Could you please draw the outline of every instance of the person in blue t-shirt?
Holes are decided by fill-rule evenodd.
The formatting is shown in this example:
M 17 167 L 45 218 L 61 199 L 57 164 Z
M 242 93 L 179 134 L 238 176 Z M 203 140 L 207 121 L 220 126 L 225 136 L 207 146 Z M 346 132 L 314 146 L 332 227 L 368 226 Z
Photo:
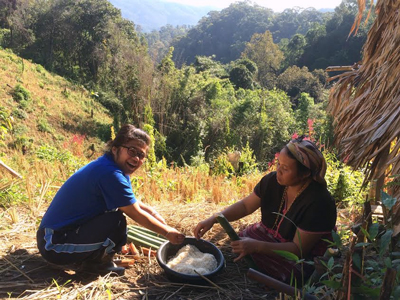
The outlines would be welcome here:
M 133 192 L 129 176 L 135 172 L 144 162 L 151 141 L 148 134 L 132 125 L 123 125 L 114 139 L 108 143 L 108 149 L 104 155 L 83 167 L 74 174 L 64 183 L 55 196 L 44 216 L 37 232 L 37 243 L 40 253 L 48 262 L 60 265 L 73 264 L 82 264 L 82 269 L 100 274 L 114 272 L 120 275 L 124 275 L 124 268 L 116 266 L 112 260 L 115 253 L 121 250 L 122 246 L 127 243 L 127 224 L 125 215 L 145 227 L 165 236 L 172 243 L 181 244 L 186 237 L 174 228 L 167 225 L 164 219 L 151 207 L 137 200 Z

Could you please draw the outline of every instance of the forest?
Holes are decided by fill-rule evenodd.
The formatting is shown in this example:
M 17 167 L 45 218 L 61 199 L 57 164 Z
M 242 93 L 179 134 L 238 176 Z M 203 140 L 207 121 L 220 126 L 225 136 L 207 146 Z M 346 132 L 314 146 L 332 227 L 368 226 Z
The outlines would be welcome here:
M 363 189 L 363 170 L 353 170 L 344 164 L 335 145 L 334 124 L 328 103 L 330 90 L 336 80 L 329 80 L 337 72 L 327 73 L 327 67 L 357 65 L 362 59 L 362 52 L 369 31 L 376 17 L 373 9 L 362 12 L 365 20 L 356 30 L 351 29 L 360 11 L 356 0 L 345 0 L 332 12 L 320 12 L 312 8 L 291 8 L 279 13 L 249 2 L 237 2 L 220 11 L 211 11 L 195 25 L 165 25 L 158 31 L 142 32 L 135 22 L 122 17 L 121 11 L 105 0 L 0 0 L 0 77 L 3 81 L 0 104 L 0 149 L 2 159 L 25 175 L 35 169 L 37 176 L 18 183 L 28 192 L 22 194 L 9 178 L 0 178 L 0 204 L 13 221 L 17 220 L 15 206 L 23 203 L 34 223 L 40 219 L 39 208 L 54 196 L 54 189 L 89 160 L 99 155 L 105 144 L 123 124 L 130 123 L 147 131 L 154 140 L 143 173 L 132 179 L 133 190 L 144 198 L 157 202 L 159 198 L 181 202 L 189 206 L 212 198 L 216 204 L 227 204 L 244 196 L 262 174 L 275 169 L 277 152 L 293 137 L 305 135 L 320 147 L 329 165 L 327 176 L 328 188 L 343 211 L 338 239 L 350 238 L 350 227 L 360 213 L 360 206 L 368 192 Z M 376 282 L 382 283 L 382 268 L 376 265 L 360 294 L 377 295 Z M 329 294 L 329 288 L 336 289 L 339 276 L 332 271 L 336 266 L 331 260 L 328 265 L 325 285 L 311 292 Z M 142 186 L 151 186 L 143 192 Z M 40 202 L 37 208 L 33 198 Z
M 135 30 L 135 24 L 122 18 L 120 11 L 106 1 L 14 1 L 2 0 L 0 15 L 0 45 L 31 61 L 84 87 L 93 93 L 93 98 L 107 108 L 114 120 L 115 128 L 127 121 L 138 125 L 149 124 L 154 128 L 156 156 L 181 165 L 190 163 L 201 152 L 209 163 L 218 156 L 222 149 L 242 150 L 248 143 L 261 166 L 272 159 L 279 146 L 293 134 L 308 133 L 311 121 L 315 139 L 324 144 L 332 144 L 331 123 L 325 109 L 329 86 L 324 69 L 331 65 L 352 65 L 361 59 L 361 49 L 373 17 L 353 36 L 348 37 L 352 23 L 357 13 L 356 2 L 346 0 L 331 13 L 321 13 L 311 9 L 288 9 L 281 13 L 274 13 L 269 9 L 243 2 L 233 4 L 220 12 L 211 12 L 192 28 L 165 26 L 157 33 L 143 34 Z

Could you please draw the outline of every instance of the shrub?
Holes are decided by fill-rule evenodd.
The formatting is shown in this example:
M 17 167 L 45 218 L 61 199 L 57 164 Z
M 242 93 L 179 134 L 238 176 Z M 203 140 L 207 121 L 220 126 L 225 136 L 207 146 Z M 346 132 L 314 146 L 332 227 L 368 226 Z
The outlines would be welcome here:
M 23 120 L 27 118 L 28 116 L 28 115 L 24 110 L 17 108 L 13 110 L 12 115 L 13 116 L 14 116 L 19 119 L 23 119 Z
M 40 120 L 39 118 L 37 125 L 37 129 L 42 132 L 46 132 L 50 133 L 52 132 L 52 128 L 51 127 L 48 123 L 46 119 L 41 118 Z
M 229 162 L 227 153 L 223 152 L 213 161 L 213 165 L 211 169 L 213 175 L 219 175 L 230 176 L 235 173 L 235 170 L 231 163 Z
M 30 149 L 34 141 L 33 138 L 28 138 L 28 137 L 24 135 L 16 138 L 14 142 L 14 147 L 19 150 L 24 149 L 28 150 L 29 149 Z
M 113 93 L 109 92 L 99 92 L 93 94 L 93 97 L 101 104 L 113 114 L 113 115 L 118 113 L 123 110 L 123 106 L 120 100 Z
M 12 95 L 13 99 L 17 102 L 20 103 L 23 101 L 27 101 L 31 100 L 31 97 L 30 92 L 21 85 L 19 84 L 17 84 L 14 88 Z
M 36 65 L 36 71 L 39 73 L 43 73 L 45 70 L 42 65 L 38 65 L 40 64 Z
M 361 188 L 364 178 L 364 176 L 362 172 L 356 170 L 352 170 L 351 167 L 345 165 L 337 159 L 333 153 L 329 153 L 325 152 L 324 155 L 327 162 L 327 171 L 325 177 L 328 185 L 328 189 L 334 198 L 336 202 L 342 202 L 348 206 L 355 208 L 354 204 L 360 204 L 365 201 L 366 191 L 362 191 Z
M 0 28 L 0 46 L 2 47 L 6 47 L 8 44 L 10 39 L 11 33 L 10 29 Z
M 257 164 L 254 152 L 250 147 L 248 141 L 246 145 L 247 146 L 242 149 L 239 161 L 239 165 L 238 174 L 239 175 L 249 174 L 254 172 L 257 171 Z
M 13 132 L 15 136 L 21 136 L 27 133 L 29 130 L 27 126 L 23 124 L 16 124 L 13 129 Z

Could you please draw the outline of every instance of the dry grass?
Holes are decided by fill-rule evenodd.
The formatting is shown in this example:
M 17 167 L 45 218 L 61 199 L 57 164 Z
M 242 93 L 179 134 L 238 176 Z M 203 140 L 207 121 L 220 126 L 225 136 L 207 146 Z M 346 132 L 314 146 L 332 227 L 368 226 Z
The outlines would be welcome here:
M 274 299 L 275 293 L 264 290 L 260 284 L 248 280 L 246 276 L 247 269 L 244 263 L 233 263 L 233 256 L 229 248 L 229 239 L 218 224 L 203 238 L 211 241 L 222 250 L 226 259 L 226 266 L 223 272 L 213 280 L 215 285 L 204 286 L 180 284 L 169 281 L 154 258 L 143 257 L 135 263 L 133 267 L 127 270 L 125 276 L 118 278 L 106 276 L 97 278 L 86 274 L 75 273 L 73 269 L 62 269 L 46 263 L 40 256 L 36 248 L 35 237 L 36 225 L 30 217 L 28 212 L 20 213 L 20 221 L 12 223 L 9 218 L 1 218 L 1 226 L 8 229 L 0 231 L 0 238 L 2 242 L 0 248 L 0 297 L 6 298 L 31 299 L 200 299 Z M 166 219 L 168 223 L 176 227 L 187 235 L 191 237 L 194 225 L 202 219 L 221 209 L 220 205 L 206 201 L 204 202 L 183 204 L 174 202 L 159 203 L 154 205 L 157 209 Z M 255 214 L 233 224 L 235 229 L 239 230 L 248 224 L 256 221 L 260 218 L 259 214 Z

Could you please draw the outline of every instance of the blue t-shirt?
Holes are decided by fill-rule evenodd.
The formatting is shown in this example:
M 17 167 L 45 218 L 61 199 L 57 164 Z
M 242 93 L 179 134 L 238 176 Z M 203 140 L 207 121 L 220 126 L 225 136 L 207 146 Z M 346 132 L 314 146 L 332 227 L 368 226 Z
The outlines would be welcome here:
M 64 183 L 55 196 L 43 218 L 41 223 L 40 228 L 50 228 L 55 230 L 63 228 L 76 226 L 84 223 L 88 220 L 102 213 L 135 203 L 136 199 L 133 193 L 129 176 L 124 174 L 118 167 L 110 155 L 106 154 L 81 168 Z

